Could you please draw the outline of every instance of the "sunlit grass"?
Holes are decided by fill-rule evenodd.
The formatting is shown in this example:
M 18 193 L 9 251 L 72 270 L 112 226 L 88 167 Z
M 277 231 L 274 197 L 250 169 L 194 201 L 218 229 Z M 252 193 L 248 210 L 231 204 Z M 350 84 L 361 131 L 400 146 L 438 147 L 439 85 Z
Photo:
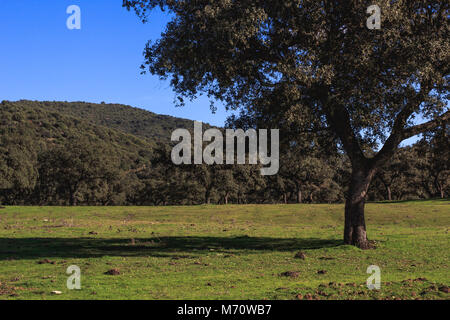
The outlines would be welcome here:
M 450 219 L 450 201 L 430 201 L 389 203 L 370 203 L 365 207 L 369 239 L 377 241 L 377 249 L 363 251 L 353 247 L 342 245 L 343 205 L 248 205 L 169 207 L 8 207 L 0 210 L 0 299 L 295 299 L 299 297 L 305 299 L 396 299 L 449 299 L 444 287 L 449 285 Z M 365 284 L 368 275 L 366 270 L 369 265 L 378 265 L 381 269 L 381 290 L 369 291 Z M 68 290 L 66 268 L 74 264 L 81 268 L 82 290 Z M 286 277 L 279 274 L 288 271 L 296 271 L 297 277 Z M 115 267 L 121 275 L 106 275 L 105 272 Z M 298 251 L 305 252 L 305 260 L 293 258 Z M 53 290 L 62 291 L 62 295 L 51 295 Z

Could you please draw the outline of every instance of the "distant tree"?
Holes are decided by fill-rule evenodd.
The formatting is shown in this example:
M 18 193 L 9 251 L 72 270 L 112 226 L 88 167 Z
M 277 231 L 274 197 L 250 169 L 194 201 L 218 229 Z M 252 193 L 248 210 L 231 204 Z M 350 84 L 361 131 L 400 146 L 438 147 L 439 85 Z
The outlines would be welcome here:
M 145 168 L 137 173 L 138 178 L 143 184 L 141 189 L 139 190 L 138 203 L 144 205 L 166 205 L 170 203 L 178 203 L 180 196 L 187 197 L 189 190 L 184 187 L 185 178 L 183 178 L 181 170 L 172 163 L 170 154 L 171 152 L 170 148 L 167 144 L 158 143 L 153 151 L 153 155 L 151 159 L 151 166 Z
M 333 202 L 339 199 L 340 188 L 333 179 L 335 175 L 335 170 L 329 161 L 335 157 L 330 154 L 328 159 L 324 159 L 318 147 L 302 147 L 296 145 L 285 149 L 285 151 L 282 155 L 280 161 L 280 171 L 279 175 L 283 177 L 286 186 L 291 189 L 292 193 L 295 194 L 296 202 L 301 203 L 305 201 L 313 202 L 317 201 L 324 202 Z
M 382 14 L 382 30 L 369 30 L 366 26 L 368 1 L 334 0 L 240 1 L 124 0 L 123 5 L 129 9 L 133 8 L 144 21 L 151 10 L 158 6 L 174 14 L 160 40 L 146 47 L 144 68 L 163 78 L 170 77 L 171 83 L 183 104 L 183 97 L 194 98 L 204 91 L 211 97 L 222 101 L 230 108 L 241 108 L 249 114 L 247 120 L 258 114 L 269 123 L 286 122 L 283 117 L 302 109 L 337 136 L 351 163 L 352 171 L 345 209 L 344 242 L 364 249 L 369 246 L 364 215 L 365 200 L 369 186 L 378 168 L 388 162 L 404 139 L 433 129 L 449 120 L 450 116 L 447 105 L 450 48 L 448 23 L 449 3 L 444 1 L 378 1 Z M 378 140 L 385 144 L 374 154 L 365 152 L 363 145 L 374 145 Z M 411 119 L 420 114 L 427 122 L 415 126 Z M 278 101 L 270 106 L 260 101 Z
M 66 143 L 64 146 L 57 146 L 41 153 L 39 157 L 39 174 L 41 190 L 40 194 L 45 197 L 54 196 L 55 199 L 60 197 L 67 203 L 71 205 L 77 205 L 79 196 L 86 196 L 93 185 L 113 183 L 118 177 L 117 169 L 119 165 L 111 151 L 101 146 L 95 145 L 77 139 Z
M 281 200 L 285 204 L 287 204 L 291 195 L 292 188 L 290 185 L 290 181 L 280 174 L 278 174 L 273 176 L 269 176 L 266 178 L 268 182 L 267 184 L 267 188 L 266 192 L 270 195 L 266 198 L 275 200 L 277 203 Z
M 391 161 L 383 166 L 379 169 L 376 176 L 385 188 L 385 199 L 389 201 L 393 200 L 392 197 L 392 185 L 404 175 L 409 169 L 409 167 L 414 159 L 409 159 L 413 154 L 410 148 L 403 148 L 398 150 L 396 154 L 393 156 Z
M 450 126 L 445 126 L 425 137 L 417 144 L 418 154 L 422 159 L 421 168 L 425 173 L 426 177 L 428 177 L 426 184 L 431 186 L 431 188 L 427 187 L 428 190 L 435 188 L 438 197 L 444 198 L 448 189 L 450 186 L 450 166 L 449 162 L 450 156 L 450 140 L 449 136 Z
M 0 201 L 5 201 L 9 203 L 17 203 L 22 200 L 28 200 L 24 197 L 31 194 L 35 186 L 38 177 L 37 162 L 37 151 L 30 138 L 27 134 L 27 132 L 13 131 L 0 133 Z
M 239 204 L 245 204 L 251 202 L 256 203 L 265 189 L 266 187 L 266 181 L 260 173 L 260 167 L 257 165 L 234 165 L 233 168 L 233 177 L 237 187 L 235 193 L 235 202 Z
M 199 185 L 203 191 L 203 198 L 205 204 L 211 204 L 212 198 L 215 194 L 219 183 L 219 178 L 218 174 L 219 170 L 219 166 L 215 165 L 200 164 L 192 166 L 192 178 L 197 181 Z
M 236 189 L 238 188 L 233 174 L 233 170 L 231 166 L 222 165 L 220 170 L 217 173 L 216 171 L 218 183 L 217 188 L 219 195 L 221 198 L 221 202 L 226 205 L 229 203 L 230 198 L 236 196 Z

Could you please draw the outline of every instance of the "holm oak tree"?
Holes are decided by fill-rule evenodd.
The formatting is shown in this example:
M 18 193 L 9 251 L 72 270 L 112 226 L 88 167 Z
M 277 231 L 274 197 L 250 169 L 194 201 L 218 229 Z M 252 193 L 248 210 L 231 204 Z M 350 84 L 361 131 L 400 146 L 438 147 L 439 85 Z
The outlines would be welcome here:
M 344 242 L 363 248 L 368 247 L 364 214 L 365 199 L 369 185 L 377 170 L 393 156 L 402 140 L 447 124 L 449 120 L 448 101 L 449 55 L 449 1 L 372 0 L 368 1 L 344 0 L 288 0 L 280 1 L 244 0 L 124 0 L 123 7 L 135 10 L 145 23 L 152 10 L 158 8 L 168 11 L 172 18 L 158 41 L 146 45 L 143 69 L 170 81 L 182 105 L 185 98 L 192 99 L 203 93 L 233 109 L 240 109 L 246 117 L 257 124 L 272 125 L 282 129 L 288 119 L 296 119 L 296 114 L 307 114 L 310 121 L 297 117 L 298 128 L 308 130 L 330 130 L 337 138 L 351 161 L 352 173 L 345 209 Z M 366 22 L 372 14 L 366 10 L 375 3 L 381 10 L 381 29 L 369 29 Z M 368 151 L 367 145 L 380 146 Z

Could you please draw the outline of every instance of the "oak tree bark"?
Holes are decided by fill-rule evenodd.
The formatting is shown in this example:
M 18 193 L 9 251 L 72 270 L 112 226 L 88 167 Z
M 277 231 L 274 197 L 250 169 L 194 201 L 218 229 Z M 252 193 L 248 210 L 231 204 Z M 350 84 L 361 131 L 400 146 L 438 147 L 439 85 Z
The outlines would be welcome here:
M 362 249 L 367 249 L 369 246 L 366 229 L 364 210 L 365 202 L 368 189 L 376 170 L 357 166 L 352 168 L 352 173 L 349 193 L 346 201 L 345 210 L 344 243 L 357 246 Z

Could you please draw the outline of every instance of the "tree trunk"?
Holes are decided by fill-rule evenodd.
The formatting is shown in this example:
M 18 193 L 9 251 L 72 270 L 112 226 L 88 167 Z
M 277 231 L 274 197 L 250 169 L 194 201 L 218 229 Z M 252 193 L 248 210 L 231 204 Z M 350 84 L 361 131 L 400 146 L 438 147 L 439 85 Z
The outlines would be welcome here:
M 298 190 L 297 195 L 297 201 L 298 203 L 302 203 L 302 194 L 301 190 Z
M 70 197 L 70 206 L 76 206 L 77 204 L 77 200 L 75 194 L 75 192 L 71 192 Z
M 227 193 L 224 197 L 224 202 L 226 206 L 228 203 L 228 195 Z
M 209 189 L 207 189 L 205 193 L 205 204 L 210 204 L 211 202 L 211 198 L 210 193 L 211 195 L 211 190 Z
M 287 195 L 285 192 L 283 195 L 284 200 L 284 204 L 287 204 Z
M 391 190 L 390 186 L 387 186 L 387 195 L 388 201 L 392 201 Z
M 77 206 L 77 200 L 76 195 L 80 185 L 81 181 L 78 181 L 78 182 L 71 186 L 69 186 L 70 197 L 69 202 L 70 200 L 70 206 Z
M 368 170 L 357 168 L 353 168 L 352 172 L 351 181 L 349 192 L 345 206 L 345 217 L 344 240 L 344 244 L 354 245 L 362 249 L 368 249 L 369 245 L 367 237 L 364 213 L 365 199 L 367 192 L 369 186 L 375 172 L 375 170 Z

